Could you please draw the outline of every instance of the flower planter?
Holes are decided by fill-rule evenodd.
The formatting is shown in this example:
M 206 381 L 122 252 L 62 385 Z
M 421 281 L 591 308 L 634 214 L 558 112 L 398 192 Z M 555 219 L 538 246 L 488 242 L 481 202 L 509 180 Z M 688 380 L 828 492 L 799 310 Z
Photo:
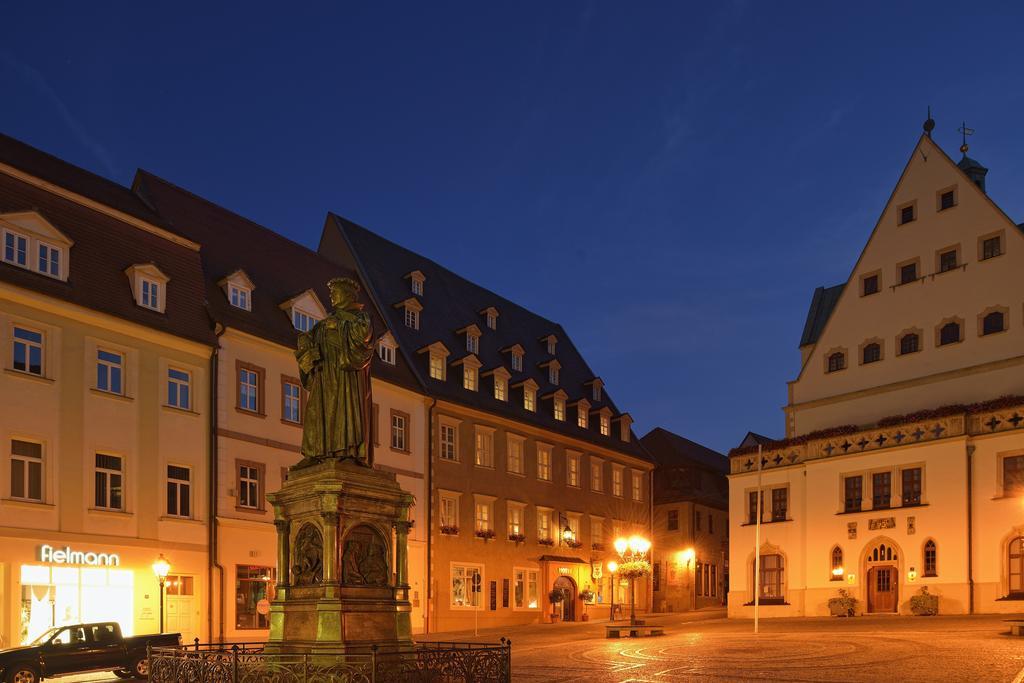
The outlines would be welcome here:
M 917 616 L 933 616 L 938 614 L 939 608 L 938 609 L 939 596 L 934 594 L 929 593 L 925 585 L 918 594 L 911 597 L 910 602 L 911 613 Z
M 846 589 L 839 589 L 839 597 L 829 599 L 828 605 L 831 616 L 844 617 L 853 617 L 856 611 L 857 599 L 852 596 Z

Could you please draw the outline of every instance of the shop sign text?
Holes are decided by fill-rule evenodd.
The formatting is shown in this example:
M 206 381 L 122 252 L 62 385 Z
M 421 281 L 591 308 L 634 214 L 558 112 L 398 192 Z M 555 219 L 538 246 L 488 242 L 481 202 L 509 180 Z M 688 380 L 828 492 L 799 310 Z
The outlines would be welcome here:
M 69 545 L 61 549 L 44 544 L 39 547 L 39 561 L 57 564 L 84 565 L 89 566 L 107 566 L 114 567 L 119 566 L 119 556 L 115 553 L 98 553 L 90 551 L 85 552 L 71 549 Z

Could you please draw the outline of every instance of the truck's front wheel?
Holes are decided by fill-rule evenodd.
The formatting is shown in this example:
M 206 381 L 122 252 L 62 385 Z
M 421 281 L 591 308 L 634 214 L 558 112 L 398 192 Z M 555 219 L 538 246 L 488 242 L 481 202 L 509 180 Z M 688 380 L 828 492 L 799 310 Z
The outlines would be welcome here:
M 6 677 L 6 683 L 39 683 L 40 677 L 38 670 L 32 664 L 17 664 L 10 669 Z
M 147 657 L 144 655 L 134 657 L 130 671 L 136 678 L 143 679 L 148 678 L 149 672 L 149 665 Z

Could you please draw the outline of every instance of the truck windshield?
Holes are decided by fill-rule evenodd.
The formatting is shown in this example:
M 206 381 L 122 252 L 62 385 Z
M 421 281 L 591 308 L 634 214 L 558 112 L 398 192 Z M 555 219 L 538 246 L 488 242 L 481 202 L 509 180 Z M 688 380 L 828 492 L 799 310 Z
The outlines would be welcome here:
M 44 632 L 29 644 L 33 646 L 42 644 L 46 642 L 60 630 L 59 626 L 48 630 Z

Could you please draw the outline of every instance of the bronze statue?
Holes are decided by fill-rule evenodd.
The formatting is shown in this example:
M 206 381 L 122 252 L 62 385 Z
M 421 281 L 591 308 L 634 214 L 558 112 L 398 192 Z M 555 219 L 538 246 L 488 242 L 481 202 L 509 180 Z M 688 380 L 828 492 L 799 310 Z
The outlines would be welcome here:
M 370 363 L 373 353 L 371 319 L 357 299 L 360 289 L 358 282 L 349 278 L 334 278 L 328 284 L 333 312 L 310 330 L 299 335 L 296 353 L 300 371 L 300 381 L 309 394 L 305 409 L 301 452 L 304 459 L 295 467 L 303 467 L 328 459 L 352 459 L 366 466 L 372 466 L 373 460 L 370 426 L 371 406 Z

